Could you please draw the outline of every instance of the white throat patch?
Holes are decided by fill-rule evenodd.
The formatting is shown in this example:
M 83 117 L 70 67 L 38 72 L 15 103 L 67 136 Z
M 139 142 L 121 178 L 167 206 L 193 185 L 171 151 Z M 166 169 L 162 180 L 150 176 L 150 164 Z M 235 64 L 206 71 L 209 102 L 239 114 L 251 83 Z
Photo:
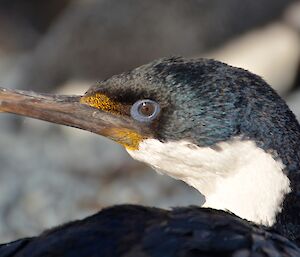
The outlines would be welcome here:
M 280 160 L 274 160 L 271 154 L 267 153 L 251 141 L 244 141 L 237 139 L 226 142 L 219 143 L 214 147 L 199 147 L 186 141 L 163 143 L 154 139 L 148 139 L 139 144 L 139 150 L 127 150 L 133 158 L 151 165 L 155 169 L 176 179 L 179 179 L 194 187 L 205 196 L 206 201 L 203 207 L 208 207 L 216 209 L 228 210 L 241 217 L 259 224 L 270 226 L 274 224 L 277 213 L 281 211 L 284 196 L 291 191 L 289 178 L 283 172 L 284 166 Z

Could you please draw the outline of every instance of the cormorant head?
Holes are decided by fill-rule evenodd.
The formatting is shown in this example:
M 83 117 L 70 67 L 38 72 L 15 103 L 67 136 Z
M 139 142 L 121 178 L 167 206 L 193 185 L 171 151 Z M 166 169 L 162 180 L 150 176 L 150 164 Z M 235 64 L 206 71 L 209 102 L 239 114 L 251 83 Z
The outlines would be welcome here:
M 282 210 L 285 197 L 293 190 L 292 176 L 299 171 L 300 157 L 299 145 L 300 128 L 294 116 L 281 98 L 259 77 L 247 71 L 229 66 L 217 61 L 204 59 L 188 60 L 181 58 L 168 58 L 158 60 L 125 73 L 114 76 L 91 87 L 83 97 L 39 95 L 33 93 L 2 90 L 0 94 L 0 110 L 19 114 L 77 127 L 103 135 L 123 144 L 132 157 L 149 164 L 159 171 L 186 182 L 201 192 L 206 198 L 205 206 L 229 210 L 242 217 L 266 225 L 273 225 L 278 215 Z

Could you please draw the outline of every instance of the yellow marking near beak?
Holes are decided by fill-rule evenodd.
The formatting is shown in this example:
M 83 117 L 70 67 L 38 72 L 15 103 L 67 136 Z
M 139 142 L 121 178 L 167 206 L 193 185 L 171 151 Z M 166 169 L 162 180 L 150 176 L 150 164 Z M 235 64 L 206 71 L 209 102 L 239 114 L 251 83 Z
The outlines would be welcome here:
M 111 99 L 107 96 L 105 94 L 97 93 L 96 94 L 88 96 L 85 96 L 81 97 L 80 102 L 80 103 L 89 105 L 89 106 L 105 111 L 115 113 L 121 113 L 122 107 L 123 106 L 119 103 Z
M 110 128 L 103 131 L 103 135 L 117 142 L 122 145 L 129 150 L 138 150 L 140 142 L 146 138 L 138 133 L 132 130 L 124 128 Z M 120 114 L 121 115 L 124 110 L 124 106 L 121 104 L 111 99 L 105 95 L 100 93 L 96 93 L 96 94 L 88 96 L 84 96 L 80 98 L 80 103 L 85 104 L 98 109 L 112 113 Z
M 111 139 L 117 142 L 125 147 L 126 149 L 131 150 L 138 150 L 140 142 L 141 142 L 146 138 L 134 131 L 128 129 L 118 128 L 112 128 L 107 131 L 105 131 L 106 136 Z

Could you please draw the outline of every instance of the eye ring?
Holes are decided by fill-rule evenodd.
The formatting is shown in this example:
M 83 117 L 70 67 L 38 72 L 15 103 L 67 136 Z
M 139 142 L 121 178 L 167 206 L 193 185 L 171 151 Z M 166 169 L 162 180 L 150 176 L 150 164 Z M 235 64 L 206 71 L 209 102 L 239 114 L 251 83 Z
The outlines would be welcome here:
M 152 121 L 159 115 L 160 111 L 160 107 L 158 103 L 152 100 L 148 99 L 141 99 L 143 100 L 139 100 L 133 104 L 130 110 L 131 117 L 140 122 L 150 122 Z

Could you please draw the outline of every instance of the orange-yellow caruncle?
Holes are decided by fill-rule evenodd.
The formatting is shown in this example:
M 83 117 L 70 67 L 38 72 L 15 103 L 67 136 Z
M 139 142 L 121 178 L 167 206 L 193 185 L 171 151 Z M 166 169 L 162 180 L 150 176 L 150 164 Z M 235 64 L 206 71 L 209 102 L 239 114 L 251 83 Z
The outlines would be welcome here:
M 96 94 L 85 96 L 83 96 L 80 101 L 80 102 L 88 105 L 95 108 L 105 111 L 113 113 L 121 113 L 122 108 L 122 104 L 119 103 L 113 100 L 104 94 L 98 93 L 94 93 Z
M 126 149 L 131 150 L 138 150 L 140 142 L 146 138 L 138 133 L 132 130 L 124 128 L 111 128 L 102 132 L 106 135 L 105 136 L 123 145 Z M 80 100 L 81 103 L 86 104 L 92 107 L 108 112 L 116 114 L 122 115 L 122 111 L 124 114 L 124 106 L 118 102 L 113 100 L 104 94 L 96 93 L 97 94 L 87 96 L 83 96 Z
M 108 131 L 107 132 L 107 137 L 117 142 L 122 145 L 128 150 L 138 150 L 139 148 L 139 144 L 146 138 L 134 131 L 133 130 L 116 128 L 113 128 Z

